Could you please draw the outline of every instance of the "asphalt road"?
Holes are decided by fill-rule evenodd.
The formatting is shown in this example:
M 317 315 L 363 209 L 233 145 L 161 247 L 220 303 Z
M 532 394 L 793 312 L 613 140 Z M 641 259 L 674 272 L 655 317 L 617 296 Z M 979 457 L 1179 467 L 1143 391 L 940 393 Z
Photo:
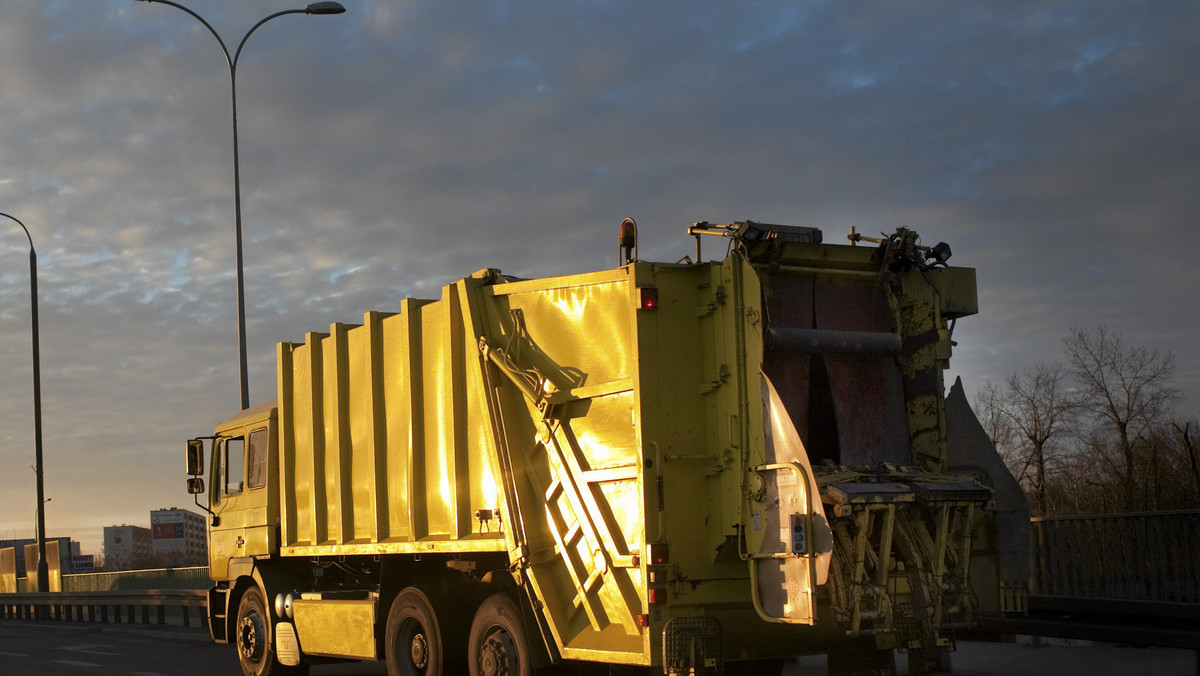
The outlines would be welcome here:
M 206 632 L 178 628 L 146 629 L 117 625 L 97 626 L 0 621 L 0 676 L 236 676 L 240 673 L 232 647 L 209 644 Z M 1151 674 L 1158 676 L 1195 676 L 1200 672 L 1199 653 L 1188 650 L 1120 647 L 1108 645 L 1023 645 L 1007 643 L 960 642 L 958 652 L 952 656 L 953 674 L 960 676 L 1115 676 Z M 382 663 L 320 665 L 312 669 L 313 676 L 386 675 Z M 820 656 L 802 658 L 784 671 L 785 676 L 816 676 L 825 674 L 825 659 Z M 899 673 L 906 673 L 903 655 L 898 658 Z
M 148 632 L 144 635 L 116 627 L 52 625 L 6 621 L 0 623 L 0 676 L 19 676 L 209 676 L 226 673 L 239 674 L 234 655 L 202 640 L 208 637 L 196 632 L 186 634 L 174 632 Z

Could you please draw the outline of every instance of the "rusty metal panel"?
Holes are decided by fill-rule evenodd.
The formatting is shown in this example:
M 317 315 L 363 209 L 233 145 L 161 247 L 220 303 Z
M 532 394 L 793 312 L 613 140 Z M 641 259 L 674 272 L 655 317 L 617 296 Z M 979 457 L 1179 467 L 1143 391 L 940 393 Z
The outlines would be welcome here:
M 847 465 L 872 465 L 882 462 L 904 464 L 909 462 L 908 434 L 902 378 L 894 357 L 875 354 L 846 354 L 825 349 L 811 351 L 773 349 L 769 346 L 764 356 L 763 371 L 770 377 L 802 437 L 806 437 L 813 462 L 827 459 Z M 771 326 L 777 330 L 800 329 L 815 332 L 846 332 L 845 336 L 894 336 L 895 322 L 883 287 L 874 276 L 821 274 L 783 269 L 770 276 L 767 304 Z
M 903 384 L 894 358 L 826 355 L 824 359 L 837 422 L 840 463 L 848 465 L 873 465 L 883 462 L 906 464 L 910 462 Z M 838 278 L 830 276 L 817 276 L 815 284 L 815 326 L 820 329 L 882 333 L 893 333 L 895 321 L 886 298 L 884 286 L 870 278 Z
M 810 387 L 812 354 L 767 350 L 763 356 L 763 372 L 771 378 L 782 401 L 802 438 L 810 439 Z M 771 281 L 771 291 L 766 300 L 766 309 L 773 327 L 810 329 L 815 327 L 813 313 L 814 275 L 810 273 L 794 273 L 780 276 Z M 825 458 L 837 460 L 834 454 L 820 455 L 823 449 L 809 448 L 810 452 L 815 450 L 818 454 L 811 457 L 815 461 Z

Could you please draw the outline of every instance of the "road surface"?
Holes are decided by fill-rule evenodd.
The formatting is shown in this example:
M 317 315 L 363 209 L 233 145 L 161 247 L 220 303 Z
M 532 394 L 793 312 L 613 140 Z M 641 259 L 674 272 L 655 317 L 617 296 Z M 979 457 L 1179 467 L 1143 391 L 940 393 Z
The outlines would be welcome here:
M 80 625 L 10 621 L 0 621 L 0 676 L 236 676 L 240 673 L 232 647 L 209 644 L 207 634 L 198 630 L 145 628 L 123 625 Z M 1150 674 L 1157 676 L 1194 676 L 1198 673 L 1197 652 L 1188 650 L 1075 645 L 1032 646 L 1007 643 L 960 642 L 958 652 L 952 657 L 953 673 L 959 676 L 1116 676 Z M 382 663 L 328 664 L 312 668 L 312 676 L 385 675 Z M 826 674 L 824 657 L 805 657 L 785 669 L 784 676 L 816 676 Z M 898 660 L 899 673 L 906 673 L 902 655 Z

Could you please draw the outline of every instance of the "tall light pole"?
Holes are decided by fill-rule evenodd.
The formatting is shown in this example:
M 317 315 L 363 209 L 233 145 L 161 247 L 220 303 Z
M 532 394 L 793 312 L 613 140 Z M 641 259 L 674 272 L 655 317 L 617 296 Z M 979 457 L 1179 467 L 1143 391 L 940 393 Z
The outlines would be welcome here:
M 49 592 L 48 567 L 46 557 L 45 519 L 43 473 L 43 449 L 40 372 L 40 349 L 36 253 L 29 230 L 19 219 L 6 213 L 0 212 L 0 216 L 6 217 L 22 227 L 30 244 L 31 314 L 33 381 L 34 427 L 35 437 L 35 463 L 37 510 L 37 541 L 39 557 L 37 568 L 37 587 L 39 592 Z
M 249 399 L 243 269 L 241 203 L 238 132 L 237 125 L 236 70 L 241 51 L 251 34 L 268 21 L 277 17 L 289 14 L 331 15 L 345 13 L 345 8 L 337 2 L 314 2 L 303 8 L 280 11 L 263 18 L 245 34 L 232 58 L 222 38 L 208 22 L 191 9 L 170 0 L 140 0 L 145 2 L 169 5 L 187 13 L 202 23 L 218 42 L 226 59 L 231 79 L 232 120 L 234 161 L 235 221 L 235 243 L 239 353 L 241 406 L 243 410 L 249 408 Z

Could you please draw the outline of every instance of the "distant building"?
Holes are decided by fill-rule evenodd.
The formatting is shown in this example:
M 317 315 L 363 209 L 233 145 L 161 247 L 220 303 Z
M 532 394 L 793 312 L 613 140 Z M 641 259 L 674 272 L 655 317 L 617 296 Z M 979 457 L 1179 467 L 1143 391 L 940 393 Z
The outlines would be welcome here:
M 204 565 L 207 561 L 205 517 L 185 509 L 171 508 L 151 511 L 151 527 L 153 539 L 152 549 L 156 559 L 163 565 Z
M 151 530 L 144 527 L 128 525 L 104 526 L 104 547 L 105 567 L 109 570 L 122 570 L 153 566 L 152 539 Z

